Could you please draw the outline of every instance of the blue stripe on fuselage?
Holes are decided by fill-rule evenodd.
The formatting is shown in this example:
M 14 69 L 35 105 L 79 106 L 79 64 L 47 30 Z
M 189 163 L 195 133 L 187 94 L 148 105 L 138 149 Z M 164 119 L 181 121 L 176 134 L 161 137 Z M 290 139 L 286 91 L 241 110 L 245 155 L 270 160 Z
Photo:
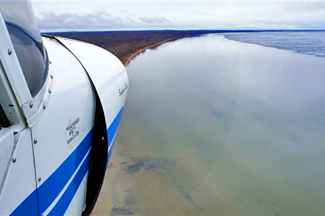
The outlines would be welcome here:
M 93 131 L 91 130 L 86 136 L 83 140 L 78 146 L 62 164 L 53 172 L 51 176 L 49 176 L 43 184 L 34 191 L 10 214 L 13 215 L 23 215 L 27 213 L 31 210 L 30 208 L 30 204 L 34 198 L 35 194 L 37 193 L 39 197 L 39 211 L 41 215 L 51 204 L 59 194 L 74 173 L 76 169 L 88 151 L 91 145 Z
M 92 140 L 93 130 L 91 130 L 79 145 L 73 152 L 47 180 L 38 188 L 39 204 L 40 213 L 42 214 L 51 204 L 60 193 L 76 170 L 79 166 L 81 162 L 90 148 Z
M 64 215 L 64 214 L 69 206 L 82 181 L 88 170 L 88 166 L 89 165 L 85 166 L 84 163 L 70 184 L 68 188 L 64 193 L 58 202 L 48 215 Z M 117 131 L 120 120 L 122 115 L 123 109 L 124 108 L 122 108 L 111 124 L 107 131 L 108 141 L 108 145 L 113 145 L 113 139 Z M 112 147 L 108 153 L 108 162 L 111 155 L 112 149 Z M 89 160 L 89 158 L 86 159 Z M 86 167 L 87 169 L 84 168 Z
M 80 168 L 77 173 L 73 180 L 68 187 L 60 199 L 53 208 L 48 215 L 51 216 L 60 215 L 64 215 L 75 194 L 78 190 L 78 189 L 88 170 L 89 166 L 89 154 L 88 154 L 85 160 Z
M 37 201 L 38 203 L 37 194 L 37 190 L 34 190 L 17 208 L 10 214 L 12 215 L 19 216 L 23 215 L 27 216 L 31 215 L 30 216 L 40 215 L 38 211 Z
M 39 197 L 39 215 L 41 215 L 53 202 L 60 193 L 75 172 L 78 167 L 90 148 L 92 139 L 93 131 L 91 130 L 79 145 L 61 165 L 52 174 L 43 184 L 29 195 L 10 215 L 27 215 L 32 213 L 30 207 L 31 202 L 35 202 L 36 191 Z M 65 212 L 70 204 L 82 180 L 87 172 L 88 168 L 89 159 L 87 155 L 87 158 L 83 164 L 78 171 L 76 175 L 64 193 L 50 213 L 55 212 Z M 110 126 L 107 131 L 108 145 L 112 145 L 112 142 L 118 128 L 119 123 L 123 112 L 123 106 L 115 118 Z M 110 157 L 110 152 L 107 156 Z M 84 170 L 86 166 L 86 171 Z
M 107 131 L 107 140 L 109 147 L 108 145 L 108 149 L 112 143 L 113 140 L 119 125 L 123 111 L 123 107 L 122 107 L 118 114 L 113 121 L 109 127 Z

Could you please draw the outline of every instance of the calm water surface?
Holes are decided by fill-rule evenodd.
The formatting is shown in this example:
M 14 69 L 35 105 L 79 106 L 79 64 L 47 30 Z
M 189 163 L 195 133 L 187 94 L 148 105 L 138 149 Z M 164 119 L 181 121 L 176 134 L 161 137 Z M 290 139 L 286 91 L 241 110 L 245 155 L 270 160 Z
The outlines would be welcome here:
M 123 119 L 117 140 L 114 158 L 117 169 L 112 177 L 111 214 L 160 215 L 325 215 L 325 84 L 325 59 L 318 57 L 229 40 L 220 35 L 209 35 L 197 38 L 188 38 L 165 44 L 154 50 L 148 50 L 131 62 L 127 69 L 130 81 L 130 89 Z
M 248 33 L 229 34 L 225 35 L 226 38 L 237 41 L 256 44 L 269 47 L 275 47 L 275 48 L 291 50 L 298 53 L 301 53 L 325 58 L 325 31 L 319 31 L 317 32 L 279 32 L 269 33 L 271 32 L 264 33 L 266 32 L 247 34 Z

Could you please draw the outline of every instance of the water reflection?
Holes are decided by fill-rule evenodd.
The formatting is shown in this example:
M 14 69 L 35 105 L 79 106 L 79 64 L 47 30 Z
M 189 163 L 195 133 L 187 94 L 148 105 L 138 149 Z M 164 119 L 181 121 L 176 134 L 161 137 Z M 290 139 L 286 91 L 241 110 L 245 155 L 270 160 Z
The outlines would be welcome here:
M 324 59 L 271 48 L 231 41 L 219 35 L 212 35 L 204 37 L 184 39 L 162 45 L 156 50 L 149 50 L 135 59 L 127 68 L 130 80 L 130 90 L 122 123 L 115 148 L 115 156 L 116 170 L 111 181 L 114 192 L 110 198 L 111 214 L 120 214 L 116 209 L 130 214 L 145 215 L 284 215 L 291 214 L 314 215 L 325 214 L 325 185 L 324 134 L 325 110 Z

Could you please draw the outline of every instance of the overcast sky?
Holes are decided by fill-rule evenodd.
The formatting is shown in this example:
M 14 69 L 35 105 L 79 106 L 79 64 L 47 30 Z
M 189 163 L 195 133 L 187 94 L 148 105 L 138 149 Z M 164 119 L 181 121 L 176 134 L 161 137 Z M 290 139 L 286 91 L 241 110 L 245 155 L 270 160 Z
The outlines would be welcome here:
M 303 2 L 303 1 L 259 1 L 250 1 L 250 3 L 243 1 L 229 1 L 225 2 L 219 1 L 187 1 L 183 0 L 173 1 L 154 0 L 148 1 L 120 1 L 104 0 L 94 2 L 90 1 L 70 0 L 68 3 L 64 0 L 32 0 L 37 22 L 41 29 L 59 29 L 76 30 L 80 29 L 99 30 L 118 30 L 155 29 L 325 29 L 325 0 Z

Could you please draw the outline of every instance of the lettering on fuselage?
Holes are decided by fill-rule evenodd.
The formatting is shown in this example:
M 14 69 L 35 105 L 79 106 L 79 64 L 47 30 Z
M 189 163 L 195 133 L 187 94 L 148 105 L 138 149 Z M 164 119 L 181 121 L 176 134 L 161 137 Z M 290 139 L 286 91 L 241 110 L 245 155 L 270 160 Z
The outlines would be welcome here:
M 78 135 L 79 137 L 79 130 L 77 129 L 77 125 L 79 122 L 79 118 L 78 118 L 73 122 L 71 124 L 71 121 L 69 121 L 69 125 L 66 129 L 69 133 L 70 138 L 68 139 L 67 140 L 67 144 L 70 144 Z
M 121 89 L 119 89 L 118 93 L 119 91 L 119 96 L 122 96 L 126 89 L 127 91 L 128 87 L 127 83 L 125 83 L 125 87 Z

